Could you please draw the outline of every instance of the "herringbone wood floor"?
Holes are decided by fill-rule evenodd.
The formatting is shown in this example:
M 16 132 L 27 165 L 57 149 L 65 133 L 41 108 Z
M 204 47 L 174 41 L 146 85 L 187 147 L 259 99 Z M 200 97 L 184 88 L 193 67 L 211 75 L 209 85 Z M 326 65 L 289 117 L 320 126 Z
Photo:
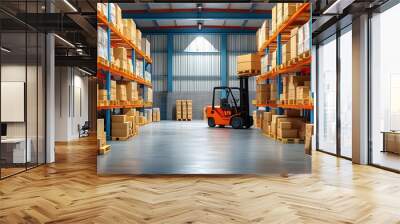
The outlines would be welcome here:
M 276 176 L 153 176 L 143 177 L 122 176 L 102 177 L 96 176 L 96 161 L 95 142 L 87 140 L 66 145 L 57 145 L 57 163 L 40 167 L 22 174 L 0 181 L 0 223 L 173 223 L 381 223 L 400 223 L 400 175 L 381 170 L 373 167 L 353 165 L 348 161 L 320 153 L 313 154 L 313 173 L 309 175 L 294 175 L 287 178 Z

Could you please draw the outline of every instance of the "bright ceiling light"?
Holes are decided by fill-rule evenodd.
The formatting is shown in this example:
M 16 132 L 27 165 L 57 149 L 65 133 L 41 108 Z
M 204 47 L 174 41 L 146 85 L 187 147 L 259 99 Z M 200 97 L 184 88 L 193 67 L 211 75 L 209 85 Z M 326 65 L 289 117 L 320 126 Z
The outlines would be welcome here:
M 75 48 L 75 45 L 74 45 L 70 42 L 60 36 L 56 34 L 53 35 L 63 42 L 73 48 Z
M 12 51 L 6 48 L 2 47 L 0 48 L 2 52 L 3 51 L 7 53 L 10 53 Z
M 78 12 L 78 11 L 68 0 L 64 0 L 64 3 L 70 7 L 74 12 Z

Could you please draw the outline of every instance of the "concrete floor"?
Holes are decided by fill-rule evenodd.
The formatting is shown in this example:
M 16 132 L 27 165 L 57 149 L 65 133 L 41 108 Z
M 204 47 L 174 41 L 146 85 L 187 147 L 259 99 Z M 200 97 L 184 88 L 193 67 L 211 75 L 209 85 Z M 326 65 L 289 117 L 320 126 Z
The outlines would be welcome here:
M 140 134 L 127 141 L 110 141 L 112 149 L 108 154 L 99 156 L 97 160 L 97 170 L 99 175 L 120 174 L 245 174 L 297 173 L 311 173 L 311 157 L 304 154 L 303 144 L 282 144 L 263 136 L 258 129 L 236 130 L 229 128 L 209 128 L 205 121 L 190 121 L 186 122 L 168 121 L 163 121 L 158 123 L 153 123 L 140 128 Z

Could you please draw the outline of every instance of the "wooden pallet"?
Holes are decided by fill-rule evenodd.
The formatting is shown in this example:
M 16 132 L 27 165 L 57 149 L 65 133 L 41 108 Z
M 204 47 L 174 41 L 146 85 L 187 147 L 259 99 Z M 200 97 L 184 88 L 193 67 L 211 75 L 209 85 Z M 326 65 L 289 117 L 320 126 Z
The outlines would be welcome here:
M 177 118 L 177 121 L 190 121 L 193 119 L 185 118 Z
M 285 144 L 293 143 L 297 144 L 304 143 L 304 140 L 303 140 L 299 138 L 279 138 L 278 136 L 277 140 L 278 140 Z
M 287 105 L 295 105 L 296 104 L 296 100 L 294 99 L 290 99 L 288 100 L 287 101 Z
M 98 106 L 108 106 L 109 104 L 108 100 L 98 100 L 97 103 Z
M 310 99 L 297 99 L 296 102 L 298 105 L 310 105 L 311 103 Z
M 100 64 L 107 66 L 109 65 L 109 63 L 106 59 L 99 57 L 98 58 L 97 62 Z
M 298 58 L 303 59 L 310 57 L 310 51 L 308 51 L 301 53 L 298 57 Z
M 297 64 L 299 60 L 297 59 L 299 58 L 294 58 L 288 61 L 288 65 L 292 65 Z
M 109 104 L 110 106 L 117 105 L 118 105 L 118 101 L 116 100 L 109 100 Z
M 260 74 L 260 70 L 252 69 L 250 70 L 245 70 L 239 71 L 237 72 L 239 76 L 254 76 Z
M 104 145 L 100 147 L 98 151 L 99 154 L 102 155 L 103 155 L 109 152 L 110 150 L 111 152 L 111 145 Z
M 130 137 L 131 136 L 127 136 L 125 137 L 112 137 L 112 141 L 125 141 L 129 139 Z
M 129 105 L 130 103 L 130 101 L 124 100 L 119 100 L 118 103 L 118 105 Z

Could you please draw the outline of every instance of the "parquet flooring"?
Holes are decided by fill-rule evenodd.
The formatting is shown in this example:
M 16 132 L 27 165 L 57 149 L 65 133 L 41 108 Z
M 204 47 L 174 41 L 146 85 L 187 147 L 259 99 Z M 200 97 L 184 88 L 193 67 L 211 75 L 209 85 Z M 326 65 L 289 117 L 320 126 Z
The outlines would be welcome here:
M 84 141 L 57 145 L 57 163 L 40 167 L 7 179 L 0 181 L 0 223 L 375 223 L 400 223 L 400 175 L 368 166 L 351 165 L 351 162 L 318 152 L 313 154 L 313 173 L 306 175 L 289 175 L 289 177 L 271 176 L 119 176 L 100 177 L 96 175 L 96 159 L 95 142 L 88 139 Z

